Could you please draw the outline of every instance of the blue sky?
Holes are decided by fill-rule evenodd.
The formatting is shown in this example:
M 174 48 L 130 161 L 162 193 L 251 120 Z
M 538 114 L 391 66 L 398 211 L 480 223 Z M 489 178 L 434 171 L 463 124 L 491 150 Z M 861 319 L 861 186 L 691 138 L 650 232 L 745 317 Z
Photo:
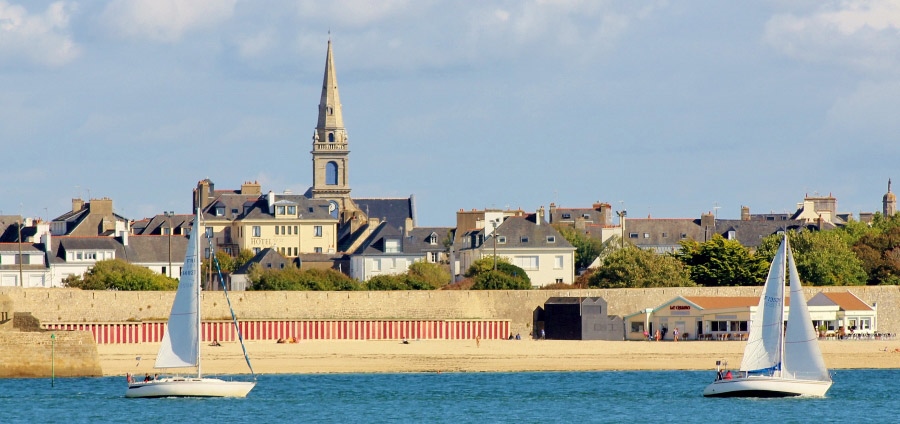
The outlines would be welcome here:
M 303 192 L 311 185 L 311 140 L 316 119 L 327 42 L 330 30 L 350 148 L 350 183 L 354 197 L 415 197 L 419 226 L 453 226 L 457 209 L 490 208 L 587 207 L 599 200 L 627 210 L 632 217 L 693 218 L 717 208 L 720 218 L 737 218 L 743 204 L 754 213 L 793 211 L 805 194 L 835 195 L 840 212 L 880 211 L 888 178 L 899 179 L 900 142 L 900 1 L 608 1 L 544 0 L 471 2 L 412 0 L 258 1 L 226 0 L 42 1 L 0 0 L 0 179 L 0 213 L 53 218 L 70 210 L 72 197 L 113 199 L 117 213 L 136 220 L 169 210 L 190 214 L 192 188 L 207 176 L 220 188 L 238 188 L 243 181 L 259 181 L 265 190 Z

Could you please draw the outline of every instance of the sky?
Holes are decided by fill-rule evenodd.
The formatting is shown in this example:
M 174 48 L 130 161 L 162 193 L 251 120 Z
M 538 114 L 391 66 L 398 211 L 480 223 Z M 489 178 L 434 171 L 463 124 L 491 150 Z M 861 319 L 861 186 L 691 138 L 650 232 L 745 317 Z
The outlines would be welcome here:
M 745 205 L 754 213 L 793 212 L 806 195 L 834 195 L 840 213 L 878 212 L 890 178 L 900 181 L 900 1 L 763 0 L 754 2 L 688 1 L 521 0 L 464 2 L 445 0 L 267 0 L 98 0 L 84 1 L 0 0 L 0 214 L 52 219 L 71 210 L 72 198 L 111 198 L 117 213 L 132 220 L 167 212 L 190 213 L 192 192 L 198 181 L 209 177 L 218 189 L 238 189 L 244 181 L 259 181 L 264 191 L 303 193 L 312 184 L 311 151 L 328 41 L 330 36 L 350 149 L 349 181 L 353 197 L 414 197 L 418 226 L 455 226 L 455 211 L 490 208 L 589 207 L 598 200 L 628 211 L 628 217 L 695 218 L 708 211 L 735 220 Z

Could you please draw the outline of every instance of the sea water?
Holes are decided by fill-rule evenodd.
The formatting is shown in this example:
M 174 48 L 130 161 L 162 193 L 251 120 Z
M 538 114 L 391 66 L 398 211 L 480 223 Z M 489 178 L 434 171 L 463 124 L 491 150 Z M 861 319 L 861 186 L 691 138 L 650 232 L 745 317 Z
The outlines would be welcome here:
M 260 424 L 286 422 L 349 423 L 483 423 L 635 422 L 639 423 L 750 422 L 771 423 L 900 422 L 900 369 L 882 370 L 839 370 L 834 373 L 835 384 L 824 398 L 751 399 L 711 399 L 701 397 L 702 389 L 713 380 L 713 371 L 637 371 L 481 373 L 328 374 L 308 375 L 259 375 L 257 387 L 244 399 L 124 399 L 125 377 L 36 379 L 0 379 L 0 423 L 150 423 L 231 422 Z

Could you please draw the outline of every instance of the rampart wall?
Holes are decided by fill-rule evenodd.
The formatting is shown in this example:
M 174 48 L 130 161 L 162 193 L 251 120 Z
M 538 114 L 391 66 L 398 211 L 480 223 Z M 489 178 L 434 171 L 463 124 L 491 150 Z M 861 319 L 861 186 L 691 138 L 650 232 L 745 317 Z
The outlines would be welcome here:
M 287 292 L 231 292 L 230 296 L 236 315 L 242 320 L 510 320 L 510 332 L 526 335 L 532 331 L 535 310 L 552 297 L 601 297 L 608 302 L 609 314 L 622 316 L 659 306 L 677 296 L 758 296 L 762 287 L 739 287 L 701 288 L 680 287 L 674 288 L 566 290 L 476 291 Z M 166 320 L 175 292 L 84 291 L 73 289 L 27 289 L 3 287 L 0 291 L 0 313 L 29 312 L 44 325 L 56 323 L 103 323 L 161 321 Z M 871 305 L 878 305 L 878 331 L 900 333 L 900 286 L 857 286 L 853 287 L 805 287 L 807 299 L 821 291 L 834 292 L 850 291 Z M 203 320 L 231 320 L 223 292 L 204 292 L 202 302 Z M 8 324 L 0 323 L 0 331 Z
M 25 332 L 13 331 L 0 331 L 0 378 L 47 377 L 54 375 L 58 377 L 91 376 L 102 376 L 97 347 L 91 333 L 83 331 L 50 332 L 46 331 Z

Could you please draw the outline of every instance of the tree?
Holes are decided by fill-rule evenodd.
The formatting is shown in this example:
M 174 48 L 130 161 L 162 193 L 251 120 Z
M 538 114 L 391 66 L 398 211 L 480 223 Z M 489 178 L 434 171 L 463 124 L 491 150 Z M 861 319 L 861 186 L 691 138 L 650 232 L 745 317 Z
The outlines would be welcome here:
M 89 290 L 153 291 L 176 290 L 179 280 L 156 273 L 145 267 L 134 265 L 119 259 L 99 261 L 81 277 L 67 277 L 63 282 L 64 286 Z
M 688 273 L 683 264 L 672 256 L 666 255 L 659 255 L 649 250 L 644 250 L 627 244 L 624 248 L 618 249 L 607 256 L 602 267 L 591 276 L 588 283 L 591 288 L 628 288 L 691 286 L 696 285 L 688 278 Z
M 800 279 L 808 286 L 858 285 L 864 284 L 866 280 L 866 272 L 863 267 L 863 263 L 854 251 L 845 242 L 847 235 L 836 230 L 831 231 L 788 231 L 788 238 L 794 257 Z M 782 235 L 775 234 L 763 239 L 757 251 L 757 256 L 765 259 L 767 263 L 771 262 L 782 239 Z
M 251 283 L 248 289 L 260 291 L 267 290 L 296 290 L 319 291 L 351 291 L 360 289 L 360 284 L 346 275 L 331 269 L 310 269 L 302 270 L 293 266 L 278 270 L 268 269 L 263 269 L 257 265 L 253 265 L 247 275 Z
M 868 275 L 866 284 L 871 285 L 885 284 L 890 285 L 900 284 L 900 227 L 892 226 L 882 230 L 878 229 L 861 237 L 852 249 L 860 260 L 862 267 Z
M 531 282 L 526 272 L 521 268 L 510 263 L 508 258 L 504 257 L 496 257 L 496 265 L 497 271 L 526 283 L 529 288 L 531 287 Z M 493 272 L 494 264 L 494 256 L 488 256 L 475 261 L 466 272 L 463 276 L 470 278 L 475 278 L 482 274 Z
M 765 259 L 754 255 L 745 247 L 735 240 L 728 240 L 717 234 L 712 239 L 702 243 L 692 240 L 684 240 L 680 242 L 681 247 L 673 256 L 685 265 L 693 281 L 700 286 L 754 286 L 763 284 L 767 273 L 768 265 Z
M 430 289 L 436 289 L 442 287 L 450 282 L 450 272 L 444 267 L 439 264 L 422 261 L 417 261 L 410 265 L 406 275 L 410 281 L 410 286 L 420 287 Z
M 582 270 L 587 268 L 599 257 L 603 257 L 611 251 L 610 242 L 603 242 L 584 233 L 572 227 L 564 225 L 554 225 L 554 227 L 566 240 L 576 248 L 575 255 L 575 264 L 576 270 Z
M 473 278 L 474 282 L 471 290 L 526 290 L 531 288 L 531 283 L 525 279 L 514 277 L 500 270 L 498 265 L 498 271 L 490 270 L 486 272 L 480 273 Z

